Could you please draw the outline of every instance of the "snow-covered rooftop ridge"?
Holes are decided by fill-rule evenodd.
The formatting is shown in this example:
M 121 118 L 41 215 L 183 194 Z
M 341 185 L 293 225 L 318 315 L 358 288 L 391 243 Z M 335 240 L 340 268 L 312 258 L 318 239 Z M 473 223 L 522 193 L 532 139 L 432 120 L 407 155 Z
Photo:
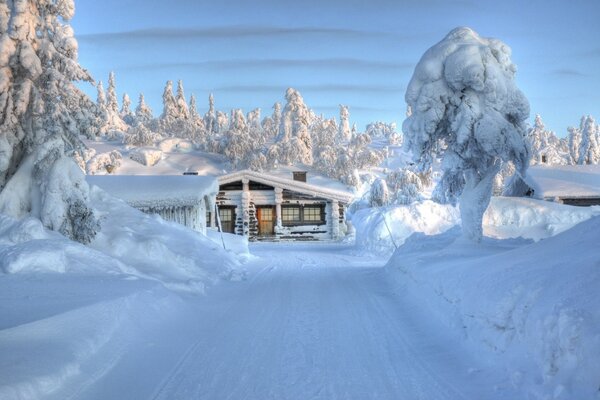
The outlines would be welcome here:
M 210 202 L 218 192 L 218 183 L 216 178 L 211 176 L 146 176 L 119 175 L 97 175 L 85 177 L 90 185 L 95 185 L 112 195 L 123 200 L 133 207 L 156 207 L 179 206 L 192 206 L 197 204 L 207 196 Z
M 541 198 L 567 198 L 574 197 L 581 198 L 600 197 L 600 165 L 555 165 L 551 166 L 539 165 L 528 168 L 526 181 L 534 190 L 534 197 Z
M 350 191 L 342 191 L 315 185 L 278 176 L 263 172 L 258 172 L 250 170 L 243 170 L 220 176 L 218 179 L 220 184 L 229 183 L 237 181 L 245 178 L 256 182 L 289 190 L 310 194 L 316 197 L 322 197 L 345 203 L 349 203 L 353 200 L 354 196 Z

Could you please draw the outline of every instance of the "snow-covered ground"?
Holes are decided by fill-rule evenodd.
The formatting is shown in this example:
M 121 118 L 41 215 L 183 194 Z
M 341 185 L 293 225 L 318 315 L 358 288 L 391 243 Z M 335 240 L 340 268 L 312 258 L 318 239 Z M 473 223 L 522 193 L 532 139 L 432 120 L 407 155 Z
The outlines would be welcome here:
M 387 212 L 391 229 L 398 234 L 398 249 L 391 259 L 364 246 L 339 243 L 258 243 L 249 245 L 237 236 L 211 234 L 211 238 L 138 212 L 94 188 L 91 193 L 93 205 L 102 215 L 103 230 L 90 246 L 78 245 L 44 229 L 36 219 L 17 221 L 2 216 L 0 227 L 0 399 L 309 399 L 597 399 L 600 370 L 600 306 L 596 290 L 600 287 L 600 217 L 598 208 L 577 208 L 528 199 L 496 198 L 486 217 L 486 231 L 495 236 L 478 245 L 460 241 L 453 210 L 428 202 Z M 372 229 L 355 221 L 357 230 L 373 234 Z

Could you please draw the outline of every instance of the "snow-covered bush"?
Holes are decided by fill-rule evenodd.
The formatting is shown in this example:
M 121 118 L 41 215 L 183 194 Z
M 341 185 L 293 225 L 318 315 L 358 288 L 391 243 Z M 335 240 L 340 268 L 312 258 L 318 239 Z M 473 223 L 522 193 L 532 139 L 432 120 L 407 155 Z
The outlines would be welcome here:
M 134 127 L 130 128 L 126 135 L 123 136 L 123 143 L 130 146 L 150 146 L 162 138 L 158 133 L 153 132 L 149 129 L 144 125 L 144 124 L 140 123 Z
M 423 190 L 423 184 L 421 178 L 416 174 L 408 169 L 404 168 L 390 173 L 386 176 L 387 185 L 391 194 L 391 202 L 395 204 L 405 205 L 421 199 Z
M 464 235 L 478 242 L 482 237 L 482 217 L 491 197 L 494 178 L 504 162 L 513 161 L 519 174 L 524 175 L 529 163 L 529 151 L 525 136 L 525 122 L 529 114 L 529 104 L 522 92 L 516 87 L 514 79 L 516 68 L 510 58 L 510 48 L 500 40 L 483 38 L 469 28 L 457 28 L 452 31 L 440 42 L 428 50 L 418 63 L 406 93 L 406 101 L 413 113 L 404 121 L 403 128 L 408 146 L 422 170 L 429 170 L 435 157 L 441 156 L 444 173 L 438 188 L 444 191 L 439 197 L 446 198 L 460 194 L 460 207 Z
M 129 158 L 143 165 L 148 166 L 153 166 L 157 164 L 161 160 L 162 156 L 162 151 L 154 148 L 135 148 L 129 153 Z
M 370 194 L 369 198 L 371 207 L 379 207 L 384 206 L 389 204 L 389 193 L 387 184 L 385 180 L 378 177 L 371 185 Z
M 116 150 L 110 151 L 112 152 L 101 153 L 94 156 L 87 162 L 86 169 L 86 173 L 89 175 L 104 174 L 109 173 L 109 174 L 114 172 L 121 166 L 122 154 Z

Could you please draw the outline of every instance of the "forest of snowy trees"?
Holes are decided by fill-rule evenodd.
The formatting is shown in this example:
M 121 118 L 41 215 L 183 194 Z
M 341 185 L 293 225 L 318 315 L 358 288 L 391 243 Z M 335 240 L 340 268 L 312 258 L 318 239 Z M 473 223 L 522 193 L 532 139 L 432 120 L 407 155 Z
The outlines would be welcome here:
M 401 144 L 401 135 L 395 130 L 395 125 L 381 122 L 369 124 L 365 132 L 358 132 L 356 126 L 350 126 L 350 110 L 346 105 L 340 105 L 339 120 L 318 115 L 306 105 L 299 91 L 291 88 L 285 92 L 285 104 L 275 103 L 270 114 L 263 118 L 258 108 L 245 113 L 240 109 L 234 109 L 227 113 L 216 109 L 214 96 L 209 94 L 207 112 L 201 116 L 195 95 L 186 98 L 182 81 L 178 81 L 176 92 L 172 81 L 168 81 L 164 89 L 162 111 L 157 117 L 147 104 L 143 94 L 139 95 L 138 103 L 133 112 L 129 94 L 123 94 L 120 108 L 117 100 L 115 74 L 110 73 L 106 90 L 102 82 L 97 85 L 98 94 L 94 112 L 97 129 L 91 129 L 92 137 L 99 136 L 131 146 L 150 146 L 166 138 L 178 138 L 190 140 L 196 149 L 225 156 L 230 162 L 233 169 L 247 168 L 260 171 L 270 169 L 280 165 L 302 164 L 313 168 L 328 176 L 355 187 L 359 182 L 356 171 L 370 168 L 381 164 L 386 155 L 384 150 L 378 150 L 370 146 L 374 139 L 387 140 L 392 144 Z

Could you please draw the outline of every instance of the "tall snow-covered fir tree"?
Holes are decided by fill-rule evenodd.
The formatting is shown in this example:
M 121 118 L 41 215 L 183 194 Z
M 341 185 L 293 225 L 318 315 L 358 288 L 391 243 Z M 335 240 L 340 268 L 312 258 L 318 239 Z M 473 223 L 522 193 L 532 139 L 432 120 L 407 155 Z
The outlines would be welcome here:
M 300 93 L 296 89 L 288 88 L 285 96 L 287 102 L 283 112 L 282 117 L 277 144 L 280 148 L 280 153 L 281 157 L 279 161 L 285 164 L 290 165 L 296 162 L 300 162 L 307 165 L 312 165 L 313 159 L 312 150 L 312 139 L 308 128 L 311 121 L 311 114 Z
M 460 195 L 459 202 L 464 236 L 472 240 L 480 241 L 482 237 L 482 218 L 491 198 L 495 176 L 506 162 L 514 163 L 517 173 L 524 175 L 529 163 L 530 156 L 525 123 L 529 115 L 529 103 L 523 94 L 516 86 L 514 78 L 517 69 L 510 59 L 511 49 L 500 40 L 483 38 L 469 28 L 457 28 L 452 31 L 440 42 L 427 50 L 417 65 L 406 92 L 406 101 L 413 113 L 402 124 L 408 146 L 415 156 L 415 160 L 425 170 L 430 168 L 435 157 L 441 156 L 444 173 L 438 187 L 444 192 L 441 197 L 452 199 Z
M 204 123 L 206 131 L 209 136 L 218 132 L 218 125 L 217 121 L 213 94 L 211 93 L 209 96 L 209 108 L 207 112 L 204 117 Z
M 142 92 L 139 96 L 138 104 L 136 108 L 135 113 L 136 122 L 147 125 L 151 121 L 153 120 L 153 113 L 150 107 L 146 104 L 144 95 Z
M 131 101 L 129 96 L 126 92 L 125 94 L 124 92 L 122 100 L 122 104 L 120 114 L 121 118 L 126 124 L 130 126 L 134 125 L 134 122 L 135 118 L 131 110 Z
M 589 115 L 582 117 L 582 121 L 580 130 L 581 134 L 581 141 L 579 145 L 578 164 L 582 165 L 593 164 L 598 164 L 600 160 L 600 140 L 598 127 L 593 117 Z
M 71 156 L 75 152 L 83 151 L 84 147 L 78 136 L 85 124 L 94 122 L 82 120 L 75 107 L 82 104 L 83 94 L 74 83 L 78 81 L 92 82 L 91 76 L 77 62 L 78 45 L 68 21 L 74 16 L 74 0 L 0 0 L 0 118 L 0 212 L 16 217 L 30 215 L 39 218 L 45 226 L 83 243 L 91 241 L 99 226 L 96 218 L 89 205 L 89 191 L 84 175 Z
M 112 71 L 109 73 L 108 86 L 106 94 L 106 106 L 109 112 L 117 114 L 119 111 L 117 96 L 116 91 L 116 86 L 115 75 Z
M 352 137 L 351 132 L 349 121 L 349 110 L 348 106 L 340 105 L 340 115 L 339 134 L 341 141 L 350 141 Z
M 562 144 L 559 138 L 552 131 L 546 130 L 545 126 L 540 115 L 536 115 L 534 125 L 529 131 L 527 137 L 530 144 L 531 154 L 531 164 L 541 164 L 562 165 L 568 163 L 569 156 L 562 148 Z
M 178 114 L 178 119 L 189 119 L 189 110 L 187 102 L 185 96 L 184 91 L 183 84 L 182 80 L 179 80 L 177 90 L 176 99 Z
M 166 83 L 162 97 L 163 101 L 163 109 L 162 113 L 160 117 L 160 121 L 161 131 L 167 136 L 174 136 L 173 127 L 175 123 L 179 116 L 179 112 L 178 108 L 177 101 L 173 93 L 173 84 L 171 80 Z

